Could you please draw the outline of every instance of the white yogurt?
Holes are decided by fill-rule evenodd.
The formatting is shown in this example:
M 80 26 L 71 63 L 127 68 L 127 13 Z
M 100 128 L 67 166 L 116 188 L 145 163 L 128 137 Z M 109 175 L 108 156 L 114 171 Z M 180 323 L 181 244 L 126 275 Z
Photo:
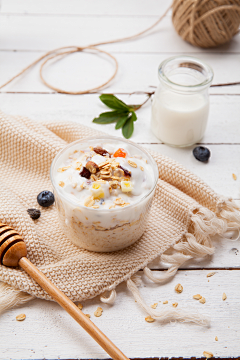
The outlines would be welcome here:
M 113 137 L 105 140 L 91 139 L 73 143 L 57 155 L 51 167 L 51 177 L 54 188 L 56 203 L 59 213 L 60 222 L 67 236 L 78 246 L 95 251 L 112 251 L 121 249 L 134 243 L 143 233 L 146 223 L 146 217 L 154 192 L 158 175 L 157 166 L 151 156 L 137 146 Z M 83 169 L 89 168 L 89 161 L 95 163 L 98 172 L 86 173 L 87 178 L 83 176 Z M 121 147 L 126 151 L 126 157 L 114 157 L 114 153 Z M 100 155 L 93 151 L 96 146 L 108 151 L 105 156 Z M 103 167 L 104 162 L 108 165 Z

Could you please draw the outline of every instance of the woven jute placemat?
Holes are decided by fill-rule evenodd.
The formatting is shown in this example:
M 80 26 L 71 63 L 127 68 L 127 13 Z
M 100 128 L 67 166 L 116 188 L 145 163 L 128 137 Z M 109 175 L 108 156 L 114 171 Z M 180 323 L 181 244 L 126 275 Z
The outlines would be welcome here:
M 194 257 L 201 257 L 214 252 L 210 237 L 217 234 L 223 235 L 226 231 L 240 229 L 240 210 L 234 202 L 217 194 L 196 176 L 171 159 L 150 151 L 157 163 L 159 171 L 159 178 L 145 233 L 135 244 L 123 250 L 110 253 L 96 253 L 77 248 L 61 231 L 55 206 L 41 209 L 41 217 L 34 221 L 27 214 L 28 208 L 40 208 L 36 199 L 40 191 L 52 189 L 50 178 L 50 166 L 54 157 L 67 143 L 83 138 L 104 134 L 78 124 L 67 122 L 35 122 L 24 117 L 7 115 L 0 112 L 0 130 L 1 136 L 0 151 L 0 221 L 13 227 L 21 234 L 26 242 L 29 260 L 34 264 L 61 290 L 73 301 L 87 300 L 110 290 L 109 296 L 102 296 L 101 299 L 106 302 L 112 302 L 116 294 L 115 287 L 125 281 L 139 304 L 153 317 L 160 320 L 170 320 L 191 321 L 207 324 L 207 319 L 197 314 L 188 314 L 188 312 L 169 308 L 163 311 L 150 308 L 142 301 L 138 288 L 138 280 L 134 275 L 141 268 L 152 281 L 160 283 L 173 276 L 184 262 Z M 0 311 L 25 302 L 35 297 L 51 300 L 48 294 L 20 268 L 10 268 L 0 265 Z M 170 268 L 161 274 L 161 278 L 155 278 L 147 264 L 159 256 L 164 261 L 170 263 Z M 170 256 L 164 252 L 171 250 Z

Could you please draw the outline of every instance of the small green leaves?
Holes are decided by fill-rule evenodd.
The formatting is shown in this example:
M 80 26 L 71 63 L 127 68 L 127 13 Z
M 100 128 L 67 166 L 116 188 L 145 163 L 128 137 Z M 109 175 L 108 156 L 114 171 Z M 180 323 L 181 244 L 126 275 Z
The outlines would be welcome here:
M 108 124 L 112 123 L 117 122 L 123 117 L 123 113 L 119 111 L 109 111 L 111 112 L 107 112 L 100 114 L 98 118 L 94 118 L 93 121 L 94 123 L 103 124 Z M 128 113 L 125 113 L 125 117 L 127 118 L 128 117 Z
M 104 124 L 108 124 L 116 122 L 115 130 L 122 128 L 122 133 L 124 137 L 128 139 L 132 136 L 134 129 L 134 121 L 138 120 L 134 110 L 139 108 L 139 105 L 133 105 L 129 106 L 120 100 L 112 94 L 102 94 L 99 98 L 105 105 L 114 110 L 114 111 L 105 112 L 99 115 L 99 117 L 93 119 L 93 123 Z
M 113 95 L 111 94 L 101 94 L 99 98 L 105 105 L 112 109 L 116 110 L 129 111 L 130 109 L 130 107 L 128 106 L 123 102 Z

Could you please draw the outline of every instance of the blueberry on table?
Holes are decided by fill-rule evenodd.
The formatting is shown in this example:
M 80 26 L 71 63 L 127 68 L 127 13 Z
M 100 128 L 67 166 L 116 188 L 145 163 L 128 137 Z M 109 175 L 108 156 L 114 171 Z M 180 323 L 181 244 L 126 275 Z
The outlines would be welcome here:
M 50 191 L 45 190 L 38 194 L 37 198 L 38 204 L 42 206 L 43 207 L 47 207 L 51 206 L 54 202 L 55 201 L 54 194 Z
M 201 146 L 200 146 L 193 148 L 193 154 L 195 158 L 199 161 L 204 162 L 208 162 L 209 159 L 211 154 L 209 149 L 205 147 Z

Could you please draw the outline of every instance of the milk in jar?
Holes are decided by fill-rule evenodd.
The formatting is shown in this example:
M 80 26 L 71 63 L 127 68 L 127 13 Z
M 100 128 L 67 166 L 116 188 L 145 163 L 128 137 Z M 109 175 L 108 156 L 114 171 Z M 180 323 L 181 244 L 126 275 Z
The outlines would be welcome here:
M 189 146 L 199 141 L 203 136 L 206 129 L 209 111 L 209 102 L 208 89 L 212 81 L 213 75 L 211 68 L 201 62 L 201 61 L 191 57 L 175 57 L 167 60 L 160 65 L 159 72 L 160 84 L 155 94 L 152 104 L 152 113 L 151 126 L 154 133 L 161 141 L 167 144 L 175 146 Z

